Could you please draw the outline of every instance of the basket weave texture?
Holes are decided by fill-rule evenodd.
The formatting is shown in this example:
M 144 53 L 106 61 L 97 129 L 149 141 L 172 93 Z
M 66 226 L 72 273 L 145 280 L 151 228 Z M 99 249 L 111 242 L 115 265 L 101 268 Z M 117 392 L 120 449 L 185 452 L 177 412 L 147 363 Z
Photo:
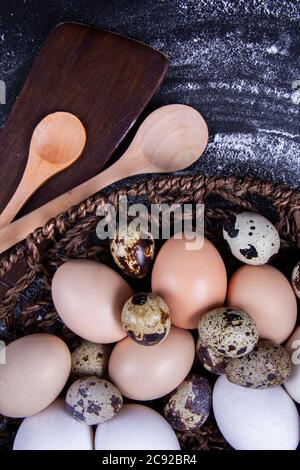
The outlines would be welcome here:
M 289 277 L 293 266 L 300 257 L 300 189 L 292 189 L 283 185 L 269 183 L 247 178 L 230 177 L 226 178 L 208 177 L 201 175 L 153 177 L 129 184 L 119 189 L 115 186 L 110 187 L 63 213 L 32 234 L 0 263 L 0 277 L 22 265 L 24 275 L 7 291 L 0 305 L 0 338 L 7 343 L 21 336 L 35 332 L 47 332 L 55 334 L 63 338 L 72 349 L 76 338 L 64 325 L 58 317 L 51 300 L 51 280 L 56 269 L 69 258 L 85 258 L 97 260 L 105 263 L 117 270 L 111 259 L 108 241 L 100 241 L 96 235 L 96 228 L 99 218 L 96 214 L 97 207 L 107 202 L 117 207 L 120 196 L 127 195 L 129 203 L 134 202 L 149 204 L 174 203 L 180 204 L 187 203 L 205 203 L 205 235 L 217 246 L 224 260 L 229 276 L 240 264 L 229 252 L 222 236 L 222 227 L 225 217 L 233 213 L 246 210 L 260 213 L 273 222 L 279 232 L 281 240 L 281 249 L 279 255 L 271 262 Z M 220 433 L 212 417 L 195 433 L 177 433 L 183 449 L 225 449 L 229 447 Z M 0 416 L 0 448 L 9 448 L 19 421 L 6 420 Z M 136 290 L 145 290 L 150 288 L 150 279 L 141 280 L 127 279 Z M 158 401 L 156 408 L 161 411 L 162 404 Z M 158 250 L 162 241 L 157 241 Z M 215 380 L 209 375 L 211 381 Z

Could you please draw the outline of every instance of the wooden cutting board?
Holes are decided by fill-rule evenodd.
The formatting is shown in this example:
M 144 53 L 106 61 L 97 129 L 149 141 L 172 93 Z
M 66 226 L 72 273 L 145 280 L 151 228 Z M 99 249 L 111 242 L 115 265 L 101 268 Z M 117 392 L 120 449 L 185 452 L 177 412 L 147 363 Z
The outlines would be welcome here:
M 165 75 L 168 67 L 168 61 L 164 55 L 148 46 L 120 35 L 73 23 L 64 23 L 57 26 L 49 35 L 34 64 L 22 90 L 0 135 L 0 212 L 4 208 L 16 189 L 25 168 L 31 136 L 36 125 L 47 114 L 58 110 L 72 112 L 82 121 L 87 133 L 87 143 L 81 158 L 72 166 L 50 180 L 32 196 L 17 217 L 25 214 L 92 177 L 98 174 L 145 107 L 159 86 Z

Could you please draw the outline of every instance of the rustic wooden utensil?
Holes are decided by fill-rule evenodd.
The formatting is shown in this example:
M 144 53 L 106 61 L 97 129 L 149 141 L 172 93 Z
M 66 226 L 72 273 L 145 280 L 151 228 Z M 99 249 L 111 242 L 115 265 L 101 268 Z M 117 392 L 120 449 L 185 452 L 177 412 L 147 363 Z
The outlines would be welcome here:
M 0 215 L 0 228 L 4 227 L 10 223 L 23 205 L 32 194 L 49 179 L 56 174 L 64 170 L 76 161 L 80 156 L 84 148 L 86 140 L 86 132 L 81 122 L 77 117 L 70 113 L 62 112 L 57 112 L 48 115 L 39 122 L 32 135 L 29 151 L 28 161 L 22 178 L 17 189 L 12 198 L 4 210 Z
M 0 252 L 4 251 L 23 239 L 36 228 L 45 224 L 48 220 L 107 186 L 126 177 L 146 173 L 162 173 L 180 170 L 189 166 L 202 154 L 207 144 L 208 136 L 207 126 L 201 115 L 193 108 L 183 105 L 169 105 L 158 109 L 147 117 L 140 127 L 128 149 L 116 163 L 98 175 L 11 224 L 0 231 Z
M 152 97 L 165 76 L 168 66 L 168 61 L 164 55 L 148 46 L 123 36 L 91 27 L 73 23 L 65 23 L 58 26 L 51 32 L 37 57 L 19 96 L 0 135 L 0 212 L 4 209 L 13 195 L 23 175 L 27 160 L 29 145 L 33 130 L 39 121 L 46 115 L 60 110 L 70 112 L 79 117 L 87 132 L 88 138 L 82 156 L 76 163 L 45 183 L 27 202 L 16 217 L 22 216 L 80 184 L 99 173 Z

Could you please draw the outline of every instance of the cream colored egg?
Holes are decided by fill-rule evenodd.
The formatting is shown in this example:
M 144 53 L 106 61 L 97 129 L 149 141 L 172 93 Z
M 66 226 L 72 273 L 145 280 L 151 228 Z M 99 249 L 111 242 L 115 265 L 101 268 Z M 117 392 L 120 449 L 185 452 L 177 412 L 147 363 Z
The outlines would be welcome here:
M 60 316 L 69 329 L 79 336 L 92 342 L 101 343 L 110 343 L 115 342 L 123 338 L 126 334 L 121 322 L 121 314 L 122 308 L 127 299 L 132 296 L 133 292 L 128 284 L 120 275 L 104 264 L 89 260 L 70 260 L 59 267 L 53 278 L 52 285 L 52 295 L 54 304 L 57 311 Z
M 6 349 L 6 364 L 0 364 L 0 413 L 9 417 L 27 417 L 39 412 L 49 406 L 57 397 L 67 382 L 70 373 L 71 365 L 71 355 L 65 343 L 58 337 L 48 334 L 40 333 L 42 334 L 34 334 L 23 337 L 9 344 Z

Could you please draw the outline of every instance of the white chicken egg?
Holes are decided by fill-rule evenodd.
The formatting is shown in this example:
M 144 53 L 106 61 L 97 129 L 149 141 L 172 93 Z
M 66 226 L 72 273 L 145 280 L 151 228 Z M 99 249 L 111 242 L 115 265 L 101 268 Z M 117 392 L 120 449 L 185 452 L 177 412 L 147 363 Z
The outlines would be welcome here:
M 267 263 L 273 255 L 279 251 L 280 245 L 280 237 L 274 225 L 264 217 L 259 214 L 248 212 L 243 212 L 239 214 L 229 216 L 225 221 L 223 228 L 223 238 L 227 241 L 231 251 L 234 256 L 241 261 L 247 264 L 254 265 L 261 265 Z
M 180 446 L 175 433 L 169 424 L 159 413 L 152 409 L 143 405 L 135 404 L 126 404 L 113 419 L 97 426 L 95 437 L 95 450 L 180 450 Z
M 13 450 L 93 450 L 93 432 L 92 427 L 84 423 L 80 423 L 74 420 L 71 415 L 67 412 L 63 398 L 59 398 L 44 410 L 32 416 L 25 418 L 19 428 L 14 441 Z
M 235 450 L 293 450 L 297 448 L 300 438 L 300 423 L 298 411 L 293 401 L 281 386 L 265 389 L 253 389 L 244 387 L 230 383 L 225 376 L 220 376 L 216 382 L 213 391 L 213 407 L 214 415 L 220 430 L 227 441 Z

